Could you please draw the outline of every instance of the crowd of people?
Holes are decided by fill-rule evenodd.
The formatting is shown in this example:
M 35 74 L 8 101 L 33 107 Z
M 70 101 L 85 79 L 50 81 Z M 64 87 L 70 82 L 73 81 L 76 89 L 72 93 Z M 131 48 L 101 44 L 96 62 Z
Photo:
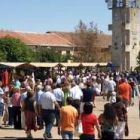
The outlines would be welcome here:
M 62 139 L 73 139 L 75 132 L 77 127 L 80 127 L 79 122 L 81 122 L 82 131 L 79 135 L 79 139 L 95 139 L 96 134 L 95 127 L 98 133 L 98 138 L 103 139 L 123 139 L 124 133 L 127 126 L 127 122 L 128 118 L 127 114 L 129 107 L 134 105 L 134 100 L 135 96 L 140 96 L 139 91 L 140 73 L 137 71 L 129 72 L 109 71 L 105 72 L 85 71 L 78 72 L 76 73 L 70 70 L 71 71 L 65 71 L 61 74 L 56 72 L 53 77 L 48 74 L 45 80 L 38 79 L 31 75 L 27 75 L 17 76 L 10 81 L 9 85 L 5 85 L 1 80 L 0 83 L 0 128 L 3 128 L 2 124 L 4 121 L 4 124 L 15 129 L 24 129 L 27 135 L 27 138 L 33 138 L 31 130 L 37 131 L 45 128 L 45 131 L 43 135 L 44 139 L 49 139 L 54 137 L 51 131 L 55 123 L 58 128 L 58 134 L 62 136 Z M 104 112 L 98 116 L 93 112 L 93 108 L 96 108 L 96 96 L 103 96 L 103 99 L 107 102 L 104 106 Z

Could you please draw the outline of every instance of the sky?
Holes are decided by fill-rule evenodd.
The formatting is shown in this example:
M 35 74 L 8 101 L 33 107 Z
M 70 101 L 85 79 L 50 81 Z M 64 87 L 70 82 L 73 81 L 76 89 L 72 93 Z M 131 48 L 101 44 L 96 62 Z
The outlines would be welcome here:
M 87 26 L 92 21 L 96 24 L 97 24 L 99 30 L 103 31 L 104 33 L 111 34 L 111 31 L 108 31 L 108 24 L 111 24 L 111 11 L 107 9 L 107 5 L 104 0 L 0 0 L 0 29 L 8 30 L 12 30 L 30 32 L 35 32 L 44 33 L 48 31 L 60 31 L 71 32 L 75 31 L 76 24 L 77 26 L 79 22 L 79 20 L 82 20 Z

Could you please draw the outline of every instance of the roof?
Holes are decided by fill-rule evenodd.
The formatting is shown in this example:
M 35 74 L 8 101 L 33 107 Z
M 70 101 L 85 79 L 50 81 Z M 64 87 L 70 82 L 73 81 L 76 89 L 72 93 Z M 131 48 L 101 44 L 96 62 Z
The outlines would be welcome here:
M 61 37 L 66 39 L 73 44 L 73 41 L 78 39 L 78 38 L 75 32 L 68 32 L 54 31 L 50 31 L 45 33 L 50 34 L 54 33 L 58 35 L 58 36 L 62 36 Z M 109 47 L 112 43 L 112 35 L 102 33 L 98 34 L 99 38 L 98 37 L 101 47 L 104 48 L 108 48 L 108 45 Z
M 74 46 L 74 40 L 77 40 L 78 38 L 75 32 L 59 32 L 55 31 L 43 33 L 39 33 L 27 32 L 14 31 L 0 30 L 0 37 L 11 36 L 17 38 L 21 40 L 28 45 L 39 46 L 61 46 L 70 47 Z M 99 42 L 101 42 L 101 47 L 104 48 L 108 48 L 109 45 L 111 45 L 111 35 L 107 35 L 102 33 L 103 34 L 99 34 Z
M 54 33 L 49 34 L 43 33 L 34 33 L 24 32 L 10 31 L 6 31 L 0 30 L 0 37 L 10 36 L 20 39 L 25 43 L 28 45 L 43 46 L 69 46 L 69 47 L 71 46 L 71 42 L 66 39 L 61 37 Z

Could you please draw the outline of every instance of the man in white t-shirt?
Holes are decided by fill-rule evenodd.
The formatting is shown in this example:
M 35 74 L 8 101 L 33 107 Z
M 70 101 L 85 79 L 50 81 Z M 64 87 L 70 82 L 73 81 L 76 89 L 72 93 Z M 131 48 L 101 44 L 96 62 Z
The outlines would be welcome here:
M 45 139 L 52 138 L 51 132 L 55 118 L 55 106 L 59 109 L 60 109 L 59 104 L 58 104 L 54 95 L 52 92 L 51 86 L 50 85 L 46 85 L 45 87 L 45 91 L 42 95 L 41 93 L 41 96 L 39 100 L 39 114 L 41 114 L 41 116 L 45 123 L 45 134 L 44 132 L 43 136 Z
M 72 97 L 73 99 L 73 104 L 72 105 L 76 108 L 79 113 L 80 111 L 80 102 L 83 96 L 83 93 L 79 86 L 73 81 L 71 85 L 72 86 L 69 93 L 69 97 Z

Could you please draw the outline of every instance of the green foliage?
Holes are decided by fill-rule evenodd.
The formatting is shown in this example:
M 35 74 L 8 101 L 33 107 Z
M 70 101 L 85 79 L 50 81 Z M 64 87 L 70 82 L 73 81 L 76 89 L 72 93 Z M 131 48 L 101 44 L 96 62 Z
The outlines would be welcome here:
M 37 57 L 38 55 L 38 60 L 41 62 L 67 62 L 70 58 L 71 60 L 71 55 L 62 55 L 61 53 L 57 52 L 53 49 L 44 49 L 43 48 L 39 49 L 36 53 Z
M 140 66 L 138 66 L 134 69 L 140 71 Z
M 138 55 L 136 59 L 137 59 L 137 64 L 140 65 L 140 50 L 138 54 Z
M 7 36 L 5 37 L 0 38 L 0 59 L 1 61 L 16 62 L 29 62 L 34 60 L 32 53 L 32 51 L 27 47 L 25 43 L 24 43 L 19 39 L 14 38 L 14 37 Z
M 6 55 L 5 54 L 1 52 L 1 49 L 0 52 L 0 61 L 6 62 Z
M 136 70 L 140 70 L 140 50 L 137 57 L 138 58 L 136 58 L 138 66 L 134 69 Z

